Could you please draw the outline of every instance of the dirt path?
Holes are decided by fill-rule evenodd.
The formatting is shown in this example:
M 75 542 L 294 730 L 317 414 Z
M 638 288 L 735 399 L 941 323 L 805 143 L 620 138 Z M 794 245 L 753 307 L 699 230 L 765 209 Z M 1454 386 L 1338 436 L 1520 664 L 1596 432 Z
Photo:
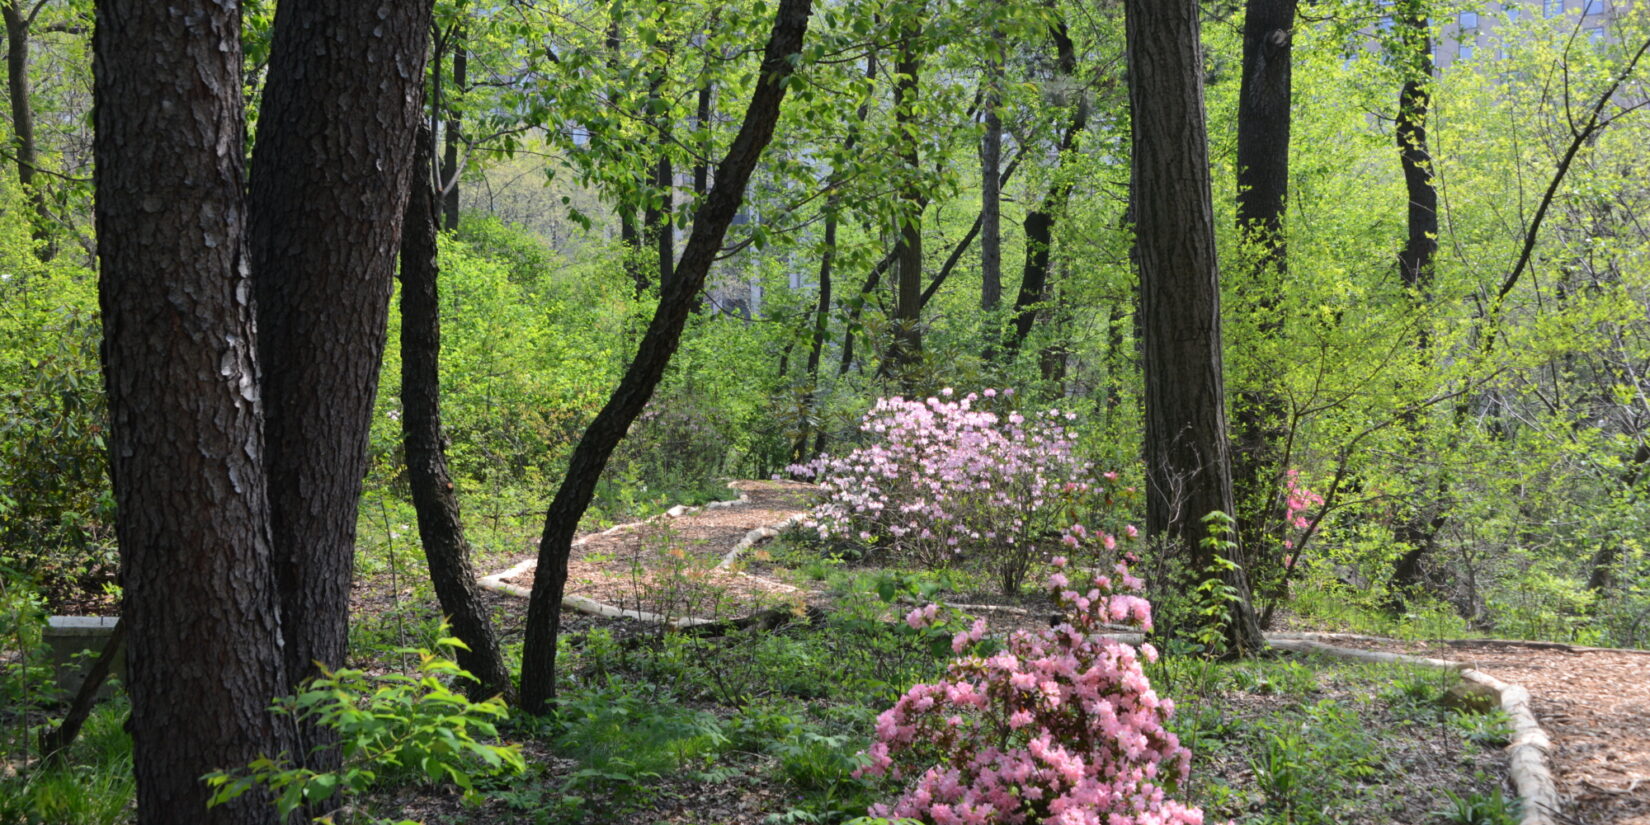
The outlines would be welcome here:
M 1334 645 L 1408 653 L 1462 661 L 1499 679 L 1524 686 L 1531 694 L 1533 712 L 1554 743 L 1548 756 L 1559 794 L 1566 806 L 1561 820 L 1593 825 L 1650 825 L 1650 653 L 1585 649 L 1550 648 L 1491 642 L 1464 644 L 1417 644 L 1335 639 Z
M 737 481 L 729 485 L 742 493 L 743 500 L 705 508 L 673 518 L 665 518 L 584 538 L 571 552 L 566 593 L 627 610 L 639 610 L 673 619 L 691 616 L 714 620 L 742 616 L 775 604 L 805 600 L 808 594 L 794 587 L 741 574 L 737 569 L 716 570 L 721 559 L 752 530 L 781 523 L 805 510 L 813 486 L 783 481 Z M 502 579 L 502 583 L 531 590 L 535 571 L 531 567 Z M 758 559 L 763 551 L 752 550 Z

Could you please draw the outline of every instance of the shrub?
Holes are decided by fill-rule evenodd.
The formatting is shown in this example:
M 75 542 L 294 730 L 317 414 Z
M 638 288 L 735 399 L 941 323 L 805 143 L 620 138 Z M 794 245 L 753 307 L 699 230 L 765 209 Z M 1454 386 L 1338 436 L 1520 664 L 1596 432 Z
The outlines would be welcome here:
M 475 678 L 458 667 L 449 653 L 463 643 L 453 637 L 440 639 L 441 654 L 417 649 L 421 662 L 417 677 L 392 673 L 373 677 L 360 670 L 344 669 L 324 673 L 295 695 L 276 699 L 275 713 L 337 731 L 343 761 L 337 772 L 319 772 L 294 765 L 287 754 L 259 758 L 241 770 L 208 774 L 205 779 L 215 790 L 210 806 L 225 803 L 256 787 L 270 791 L 282 821 L 301 806 L 324 807 L 331 801 L 344 822 L 350 820 L 352 798 L 381 782 L 418 781 L 455 784 L 470 794 L 475 777 L 522 773 L 526 768 L 518 745 L 489 743 L 499 735 L 495 723 L 508 715 L 500 697 L 475 703 L 450 688 L 447 681 Z
M 954 659 L 944 682 L 916 685 L 879 718 L 865 774 L 913 781 L 893 804 L 873 806 L 872 817 L 907 817 L 938 825 L 993 822 L 1128 825 L 1151 823 L 1202 823 L 1202 812 L 1167 798 L 1187 776 L 1190 754 L 1164 726 L 1174 709 L 1171 700 L 1158 698 L 1140 668 L 1157 656 L 1150 644 L 1137 649 L 1101 635 L 1102 624 L 1119 620 L 1150 630 L 1150 604 L 1137 595 L 1142 583 L 1129 572 L 1127 555 L 1110 575 L 1093 575 L 1085 592 L 1066 577 L 1067 560 L 1058 557 L 1047 587 L 1072 620 L 1036 634 L 1020 630 L 1010 638 L 1007 648 L 987 657 L 972 655 Z M 962 654 L 982 638 L 985 628 L 982 620 L 953 639 L 953 649 Z M 938 613 L 933 605 L 911 612 L 906 622 L 920 627 Z
M 988 390 L 953 400 L 952 389 L 924 400 L 881 398 L 864 418 L 859 429 L 873 441 L 840 458 L 827 455 L 791 468 L 793 473 L 818 479 L 825 499 L 813 509 L 809 523 L 824 537 L 853 537 L 888 547 L 897 555 L 933 568 L 973 557 L 991 569 L 1007 593 L 1017 592 L 1029 568 L 1057 544 L 1063 529 L 1074 521 L 1072 510 L 1097 491 L 1089 464 L 1074 453 L 1074 440 L 1063 423 L 1076 415 L 1052 410 L 1028 417 L 1012 410 L 1001 414 L 988 408 L 1006 403 L 1013 391 Z M 1101 533 L 1100 540 L 1113 547 L 1116 539 Z

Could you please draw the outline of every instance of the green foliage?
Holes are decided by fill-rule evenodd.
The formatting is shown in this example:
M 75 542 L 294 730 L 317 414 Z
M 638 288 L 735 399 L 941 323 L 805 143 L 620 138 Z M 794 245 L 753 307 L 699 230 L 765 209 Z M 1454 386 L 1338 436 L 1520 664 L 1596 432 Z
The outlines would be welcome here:
M 132 770 L 131 739 L 123 727 L 130 707 L 119 698 L 93 709 L 75 742 L 61 763 L 40 763 L 21 773 L 9 771 L 0 775 L 0 822 L 28 825 L 115 825 L 128 822 L 135 786 Z
M 413 782 L 454 785 L 473 795 L 477 778 L 521 773 L 526 769 L 518 745 L 489 743 L 498 736 L 496 721 L 506 717 L 507 709 L 498 697 L 475 703 L 450 687 L 453 681 L 474 678 L 458 667 L 449 654 L 463 643 L 454 638 L 440 639 L 440 654 L 424 650 L 408 651 L 419 656 L 418 676 L 391 674 L 373 676 L 350 668 L 323 673 L 297 694 L 278 699 L 271 710 L 298 723 L 317 725 L 338 732 L 342 763 L 338 770 L 321 772 L 295 765 L 287 754 L 261 757 L 242 769 L 209 773 L 205 779 L 215 790 L 210 805 L 228 802 L 257 787 L 269 791 L 283 819 L 301 807 L 353 815 L 352 798 L 379 784 Z
M 1461 796 L 1452 791 L 1444 791 L 1450 805 L 1437 813 L 1440 818 L 1453 825 L 1512 825 L 1520 821 L 1521 800 L 1515 797 L 1505 797 L 1498 786 L 1487 793 L 1472 792 Z

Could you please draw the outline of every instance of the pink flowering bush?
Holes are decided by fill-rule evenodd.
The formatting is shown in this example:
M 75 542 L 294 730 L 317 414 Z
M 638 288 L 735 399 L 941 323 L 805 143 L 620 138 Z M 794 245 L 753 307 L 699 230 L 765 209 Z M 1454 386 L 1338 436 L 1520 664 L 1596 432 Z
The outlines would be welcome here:
M 892 804 L 871 807 L 872 817 L 909 818 L 936 825 L 1051 823 L 1068 825 L 1200 825 L 1203 813 L 1167 797 L 1188 774 L 1190 754 L 1165 727 L 1174 705 L 1155 694 L 1142 670 L 1142 661 L 1154 661 L 1157 653 L 1149 644 L 1136 648 L 1099 635 L 1105 622 L 1123 622 L 1150 630 L 1151 605 L 1138 595 L 1142 582 L 1130 573 L 1128 556 L 1111 573 L 1073 582 L 1065 558 L 1056 558 L 1047 588 L 1068 614 L 1071 621 L 1038 633 L 1016 632 L 1003 650 L 989 656 L 963 656 L 953 661 L 943 682 L 916 685 L 878 719 L 875 738 L 860 774 L 906 781 L 906 791 Z M 962 654 L 984 636 L 984 621 L 956 635 L 952 648 Z M 937 615 L 932 606 L 913 611 L 906 621 L 918 628 Z
M 808 524 L 824 538 L 850 538 L 888 548 L 901 557 L 932 568 L 975 559 L 995 572 L 1005 592 L 1016 592 L 1031 566 L 1056 551 L 1061 533 L 1075 521 L 1073 509 L 1099 490 L 1090 465 L 1075 454 L 1073 438 L 1064 424 L 1076 415 L 1055 410 L 1028 415 L 994 408 L 1006 405 L 1013 392 L 990 390 L 958 397 L 949 389 L 925 400 L 880 398 L 860 424 L 869 443 L 842 457 L 824 456 L 789 469 L 796 475 L 817 479 L 825 500 L 812 510 Z

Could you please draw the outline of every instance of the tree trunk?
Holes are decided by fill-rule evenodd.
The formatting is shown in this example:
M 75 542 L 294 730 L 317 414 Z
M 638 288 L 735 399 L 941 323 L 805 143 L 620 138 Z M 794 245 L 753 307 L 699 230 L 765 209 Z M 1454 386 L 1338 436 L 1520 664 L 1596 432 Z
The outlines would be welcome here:
M 902 179 L 899 198 L 904 202 L 894 252 L 896 274 L 891 363 L 909 392 L 913 378 L 911 370 L 920 361 L 922 346 L 920 318 L 923 257 L 922 250 L 922 214 L 925 205 L 917 180 L 920 173 L 919 139 L 916 112 L 920 58 L 916 50 L 921 27 L 914 19 L 905 24 L 899 46 L 893 104 L 901 145 Z
M 1178 587 L 1187 594 L 1214 564 L 1205 515 L 1215 511 L 1231 514 L 1233 503 L 1223 392 L 1219 287 L 1204 115 L 1198 0 L 1126 0 L 1129 91 L 1132 110 L 1133 182 L 1142 303 L 1147 523 L 1150 538 L 1188 563 Z M 1235 593 L 1222 628 L 1229 652 L 1242 655 L 1264 644 L 1249 599 L 1247 580 L 1241 566 L 1222 576 Z M 1166 633 L 1188 636 L 1192 627 L 1163 626 Z
M 421 94 L 432 1 L 420 0 L 388 5 L 285 0 L 277 7 L 268 81 L 264 89 L 251 178 L 250 250 L 254 278 L 265 413 L 265 453 L 289 686 L 344 663 L 358 501 L 365 472 L 370 421 L 385 338 L 389 296 L 423 107 Z M 336 762 L 335 751 L 311 756 L 312 740 L 298 751 L 317 768 Z
M 1036 319 L 1038 307 L 1049 298 L 1050 257 L 1054 230 L 1059 214 L 1063 211 L 1072 187 L 1069 180 L 1057 180 L 1037 207 L 1028 212 L 1023 223 L 1026 240 L 1026 252 L 1020 288 L 1015 302 L 1014 333 L 1008 344 L 1010 358 L 1023 345 Z M 1058 78 L 1068 81 L 1074 80 L 1077 68 L 1075 46 L 1063 21 L 1059 21 L 1049 31 L 1056 47 L 1056 71 Z M 1056 174 L 1065 156 L 1075 148 L 1077 138 L 1087 126 L 1087 104 L 1080 99 L 1075 105 L 1072 117 L 1056 148 L 1055 165 Z
M 657 247 L 659 282 L 662 288 L 673 280 L 675 264 L 674 241 L 674 176 L 671 159 L 662 153 L 658 160 L 655 175 L 655 184 L 661 193 L 662 203 L 654 238 Z M 668 143 L 668 130 L 661 137 L 661 147 Z
M 460 217 L 460 145 L 462 141 L 462 111 L 458 102 L 452 101 L 452 95 L 461 95 L 467 91 L 467 71 L 468 57 L 465 28 L 459 27 L 453 33 L 448 47 L 452 50 L 452 89 L 446 102 L 447 116 L 444 132 L 444 151 L 440 169 L 442 217 L 442 226 L 450 232 L 458 228 Z
M 111 474 L 118 507 L 116 529 L 122 564 L 122 623 L 126 628 L 138 825 L 189 823 L 275 823 L 275 810 L 257 793 L 209 810 L 210 790 L 199 778 L 213 769 L 237 767 L 292 747 L 268 709 L 271 698 L 286 692 L 266 490 L 251 289 L 244 249 L 242 61 L 239 17 L 231 5 L 193 0 L 162 5 L 139 0 L 100 0 L 94 37 L 96 211 L 105 376 L 109 401 Z
M 998 110 L 1001 100 L 1002 63 L 999 58 L 990 58 L 987 65 L 987 89 L 984 102 L 984 134 L 981 147 L 982 202 L 980 228 L 982 286 L 980 307 L 985 313 L 993 313 L 1000 307 L 1002 294 L 1001 277 L 1001 224 L 1000 201 L 1001 149 L 1003 130 Z
M 36 180 L 38 161 L 32 105 L 32 86 L 30 76 L 30 31 L 33 14 L 27 14 L 20 4 L 23 0 L 0 0 L 0 12 L 6 28 L 7 46 L 8 93 L 12 117 L 13 147 L 20 186 L 34 213 L 30 224 L 36 257 L 43 262 L 50 261 L 55 255 L 50 233 L 53 217 Z
M 1237 229 L 1246 249 L 1259 251 L 1255 264 L 1239 294 L 1249 305 L 1244 309 L 1261 317 L 1257 330 L 1264 336 L 1276 336 L 1282 328 L 1278 307 L 1287 273 L 1287 252 L 1284 223 L 1289 172 L 1291 117 L 1292 35 L 1298 0 L 1248 0 L 1243 31 L 1243 69 L 1237 121 Z M 1277 445 L 1284 434 L 1281 423 L 1285 414 L 1282 400 L 1272 387 L 1254 386 L 1240 393 L 1234 408 L 1233 480 L 1238 538 L 1263 593 L 1281 544 L 1283 521 L 1278 482 L 1281 477 Z
M 616 390 L 586 430 L 570 458 L 568 470 L 547 512 L 528 614 L 521 679 L 522 704 L 527 713 L 544 714 L 556 696 L 555 668 L 560 616 L 572 539 L 611 453 L 649 400 L 678 344 L 693 302 L 720 250 L 727 229 L 743 201 L 745 189 L 763 149 L 771 140 L 792 68 L 791 57 L 800 53 L 811 10 L 811 0 L 781 0 L 765 51 L 757 85 L 739 131 L 716 172 L 713 187 L 700 204 L 675 277 L 661 291 L 659 304 L 634 357 Z
M 711 122 L 713 90 L 708 82 L 701 85 L 697 92 L 695 123 L 696 127 L 702 134 L 699 150 L 699 156 L 692 169 L 693 191 L 696 198 L 701 198 L 707 193 L 709 185 L 709 156 L 712 145 L 711 132 L 712 126 Z
M 803 420 L 791 451 L 793 462 L 805 461 L 810 428 L 818 426 L 818 384 L 824 345 L 828 330 L 833 288 L 832 279 L 840 208 L 842 199 L 840 193 L 834 191 L 828 196 L 825 211 L 824 245 L 819 270 L 819 290 L 815 310 L 814 326 L 810 338 L 809 356 L 806 365 L 806 382 L 801 407 L 812 418 Z M 858 142 L 860 130 L 869 115 L 869 102 L 857 108 L 855 120 L 844 142 L 844 154 L 851 155 Z M 877 56 L 874 50 L 866 58 L 866 81 L 873 84 L 877 73 Z M 833 172 L 832 188 L 842 185 Z
M 457 650 L 457 663 L 478 679 L 471 692 L 479 696 L 503 695 L 513 701 L 515 693 L 470 561 L 470 549 L 464 534 L 458 499 L 449 473 L 440 413 L 440 325 L 438 243 L 434 193 L 430 187 L 430 156 L 419 151 L 415 164 L 401 242 L 401 279 L 402 433 L 411 490 L 423 547 L 434 589 L 454 635 L 469 648 Z M 430 145 L 427 132 L 418 145 Z
M 1395 132 L 1408 199 L 1406 245 L 1399 255 L 1400 279 L 1418 308 L 1429 302 L 1438 237 L 1437 194 L 1433 181 L 1427 133 L 1433 65 L 1429 23 L 1425 9 L 1425 0 L 1409 0 L 1396 12 L 1399 58 L 1409 69 L 1399 99 L 1399 115 Z M 1428 519 L 1421 508 L 1422 484 L 1418 482 L 1411 503 L 1414 509 L 1402 517 L 1394 529 L 1394 539 L 1408 548 L 1395 565 L 1388 583 L 1387 608 L 1395 613 L 1402 610 L 1408 593 L 1421 583 L 1422 559 L 1431 551 L 1436 534 L 1446 520 L 1441 511 Z M 1417 336 L 1416 347 L 1423 359 L 1431 346 L 1424 328 Z M 1419 424 L 1413 413 L 1403 422 L 1413 441 Z

